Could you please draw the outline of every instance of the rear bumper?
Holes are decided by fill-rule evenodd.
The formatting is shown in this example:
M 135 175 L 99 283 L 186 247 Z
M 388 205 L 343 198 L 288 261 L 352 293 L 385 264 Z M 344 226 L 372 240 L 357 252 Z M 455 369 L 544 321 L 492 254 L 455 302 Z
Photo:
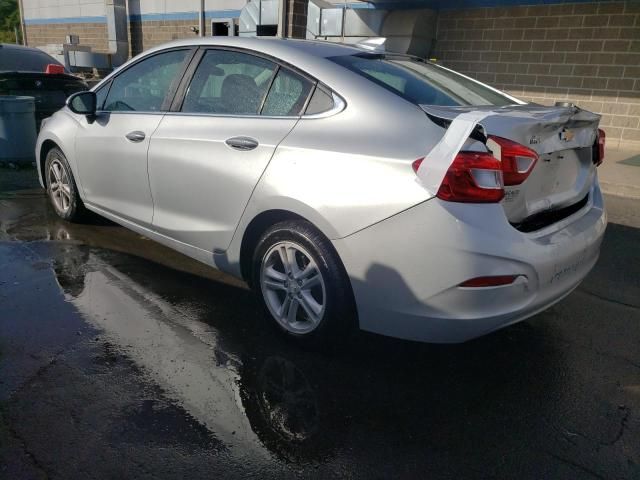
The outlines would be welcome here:
M 458 204 L 432 199 L 364 230 L 334 242 L 350 276 L 359 314 L 360 327 L 364 330 L 406 339 L 442 343 L 462 342 L 522 320 L 543 310 L 567 295 L 582 281 L 597 261 L 606 225 L 606 215 L 600 190 L 596 183 L 591 190 L 588 203 L 580 210 L 562 221 L 533 233 L 520 233 L 507 222 L 501 204 Z M 521 275 L 513 284 L 499 287 L 461 288 L 459 284 L 476 276 Z

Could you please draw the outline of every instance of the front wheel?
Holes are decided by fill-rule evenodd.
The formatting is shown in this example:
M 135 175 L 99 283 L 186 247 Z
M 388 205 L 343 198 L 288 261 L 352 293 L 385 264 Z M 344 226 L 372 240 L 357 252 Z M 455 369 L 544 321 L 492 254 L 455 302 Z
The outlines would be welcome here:
M 253 287 L 260 298 L 267 313 L 275 322 L 279 329 L 289 336 L 304 342 L 323 342 L 330 338 L 334 341 L 344 338 L 354 325 L 355 310 L 349 278 L 330 241 L 306 221 L 286 221 L 274 225 L 263 234 L 254 253 Z
M 77 186 L 71 169 L 67 160 L 63 153 L 57 148 L 52 148 L 47 154 L 45 162 L 45 174 L 46 188 L 53 207 L 59 217 L 65 220 L 73 222 L 81 221 L 86 215 L 86 210 L 78 192 Z

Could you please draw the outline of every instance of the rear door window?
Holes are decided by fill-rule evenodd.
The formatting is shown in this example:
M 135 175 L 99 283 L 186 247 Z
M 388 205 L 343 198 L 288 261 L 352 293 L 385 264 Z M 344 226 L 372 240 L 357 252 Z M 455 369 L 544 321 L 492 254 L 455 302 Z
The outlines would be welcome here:
M 311 98 L 305 111 L 305 115 L 313 115 L 322 113 L 331 110 L 334 106 L 334 101 L 330 91 L 329 91 L 320 85 L 318 85 L 315 90 Z
M 165 102 L 170 93 L 175 89 L 179 80 L 178 75 L 181 71 L 190 51 L 186 49 L 163 52 L 144 59 L 130 67 L 113 79 L 103 109 L 107 111 L 129 111 L 150 112 L 163 111 Z
M 296 116 L 300 115 L 312 88 L 313 84 L 302 76 L 287 69 L 281 66 L 276 76 L 270 89 L 262 110 L 261 114 L 268 116 Z
M 257 115 L 260 111 L 278 66 L 273 62 L 263 58 L 241 52 L 222 50 L 208 50 L 203 57 L 194 74 L 185 96 L 181 111 L 188 113 L 198 113 L 240 115 Z

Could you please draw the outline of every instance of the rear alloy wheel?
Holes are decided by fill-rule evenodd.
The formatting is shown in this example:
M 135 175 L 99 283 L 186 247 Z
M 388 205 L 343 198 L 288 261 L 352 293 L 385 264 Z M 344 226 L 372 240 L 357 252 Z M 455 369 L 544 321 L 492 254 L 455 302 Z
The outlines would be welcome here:
M 320 325 L 325 311 L 326 295 L 326 289 L 323 277 L 311 255 L 301 245 L 288 241 L 274 243 L 262 259 L 260 282 L 263 297 L 270 313 L 282 328 L 294 334 L 306 334 L 312 332 Z
M 272 226 L 262 236 L 254 253 L 252 286 L 261 299 L 267 313 L 284 333 L 303 342 L 325 342 L 330 336 L 332 343 L 344 337 L 355 324 L 355 310 L 350 282 L 342 264 L 331 242 L 308 222 L 300 220 L 282 222 Z
M 79 221 L 85 216 L 86 211 L 78 192 L 71 169 L 65 156 L 58 148 L 53 148 L 47 154 L 45 165 L 45 178 L 47 191 L 53 207 L 58 215 L 65 220 L 75 222 Z

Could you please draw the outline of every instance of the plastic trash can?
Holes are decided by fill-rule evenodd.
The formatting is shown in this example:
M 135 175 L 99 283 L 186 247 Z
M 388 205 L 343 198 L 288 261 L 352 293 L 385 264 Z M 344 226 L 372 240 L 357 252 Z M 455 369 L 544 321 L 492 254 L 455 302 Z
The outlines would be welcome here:
M 6 96 L 0 95 L 0 165 L 15 164 L 29 164 L 35 161 L 35 148 L 37 136 L 35 117 L 35 97 L 23 96 Z

